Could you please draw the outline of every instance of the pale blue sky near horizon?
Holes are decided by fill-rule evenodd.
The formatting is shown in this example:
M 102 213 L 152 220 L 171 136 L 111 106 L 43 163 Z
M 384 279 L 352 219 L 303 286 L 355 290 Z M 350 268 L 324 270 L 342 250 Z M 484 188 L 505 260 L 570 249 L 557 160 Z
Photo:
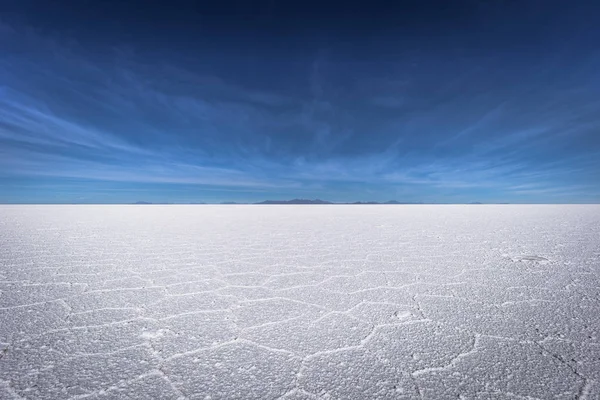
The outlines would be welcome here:
M 337 202 L 397 200 L 403 202 L 446 203 L 600 203 L 600 28 L 600 4 L 584 1 L 458 1 L 350 2 L 342 8 L 334 2 L 163 2 L 113 2 L 9 0 L 0 4 L 0 203 L 130 203 L 138 201 L 180 203 L 255 202 L 268 199 L 317 198 Z

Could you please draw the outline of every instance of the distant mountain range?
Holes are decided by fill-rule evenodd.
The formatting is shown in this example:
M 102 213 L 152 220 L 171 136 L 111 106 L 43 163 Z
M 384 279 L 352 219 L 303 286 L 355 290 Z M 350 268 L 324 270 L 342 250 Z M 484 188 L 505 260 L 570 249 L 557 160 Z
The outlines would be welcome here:
M 150 202 L 142 201 L 138 201 L 130 204 L 139 205 L 160 205 L 179 204 L 208 204 L 204 202 L 197 202 L 181 203 L 161 202 L 154 203 Z
M 266 200 L 261 202 L 255 203 L 253 204 L 335 204 L 331 202 L 318 199 L 311 200 L 307 199 L 293 199 L 291 200 Z
M 225 205 L 246 204 L 271 205 L 328 205 L 332 204 L 345 205 L 367 205 L 390 204 L 425 204 L 421 202 L 400 202 L 395 200 L 391 200 L 384 202 L 363 202 L 359 201 L 355 202 L 334 202 L 318 199 L 292 199 L 290 200 L 265 200 L 260 202 L 252 203 L 222 202 L 217 204 Z M 139 201 L 131 204 L 143 205 L 154 204 L 211 204 L 198 202 L 196 203 L 154 203 L 143 201 Z

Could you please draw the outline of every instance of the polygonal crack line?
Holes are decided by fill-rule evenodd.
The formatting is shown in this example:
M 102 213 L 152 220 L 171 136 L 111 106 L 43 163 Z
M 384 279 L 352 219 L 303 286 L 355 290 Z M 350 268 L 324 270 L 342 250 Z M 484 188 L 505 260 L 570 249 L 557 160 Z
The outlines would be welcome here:
M 263 290 L 269 292 L 273 292 L 277 289 L 268 288 L 258 285 L 231 285 L 227 284 L 214 290 L 216 294 L 224 296 L 233 296 L 237 297 L 240 295 L 234 295 L 222 294 L 221 292 L 234 289 L 252 289 Z M 240 302 L 245 301 L 250 301 L 254 299 L 240 296 L 239 300 Z M 274 296 L 270 297 L 265 297 L 258 299 L 260 300 L 273 298 Z
M 301 315 L 297 316 L 275 321 L 271 321 L 261 324 L 243 327 L 238 326 L 237 322 L 233 321 L 241 334 L 242 334 L 254 329 L 258 329 L 276 325 L 280 324 L 284 324 L 290 322 L 301 319 L 305 317 L 305 315 Z M 312 321 L 309 323 L 313 323 L 316 321 Z
M 318 308 L 324 311 L 333 311 L 321 305 L 316 304 L 304 301 L 281 296 L 273 296 L 271 297 L 258 299 L 244 300 L 240 300 L 236 303 L 239 305 L 247 304 L 251 304 L 265 302 L 273 300 L 281 300 L 287 302 L 298 304 L 311 307 Z
M 109 294 L 115 292 L 117 293 L 122 292 L 138 291 L 142 291 L 150 289 L 157 289 L 161 290 L 164 289 L 164 286 L 143 286 L 141 287 L 134 287 L 112 288 L 95 289 L 85 292 L 88 294 L 95 294 L 97 293 L 102 294 L 107 293 Z M 74 296 L 68 296 L 73 297 L 79 296 L 79 294 Z
M 185 394 L 182 389 L 179 388 L 171 379 L 168 375 L 163 369 L 162 363 L 159 363 L 158 368 L 157 366 L 156 370 L 168 383 L 172 389 L 178 396 L 178 400 L 183 400 L 188 398 L 188 395 Z
M 543 354 L 547 354 L 549 355 L 568 368 L 582 381 L 576 397 L 577 400 L 587 399 L 589 389 L 594 381 L 580 374 L 576 369 L 576 368 L 569 364 L 559 355 L 551 352 L 542 345 L 544 341 L 551 338 L 547 337 L 541 341 L 521 340 L 509 337 L 474 333 L 474 339 L 472 347 L 469 351 L 461 353 L 455 357 L 447 364 L 441 367 L 426 368 L 412 372 L 412 376 L 414 377 L 439 370 L 445 370 L 454 366 L 461 359 L 471 354 L 476 353 L 479 340 L 483 338 L 498 340 L 504 340 L 514 342 L 523 345 L 534 345 L 538 346 Z M 469 332 L 468 330 L 460 328 L 457 329 Z M 516 395 L 512 393 L 502 392 L 511 395 Z M 527 398 L 537 399 L 530 396 Z
M 403 308 L 407 307 L 412 309 L 413 305 L 409 304 L 398 303 L 386 301 L 379 301 L 361 300 L 359 303 L 351 307 L 344 312 L 349 313 L 363 305 L 386 305 L 393 306 L 399 308 Z
M 480 396 L 482 396 L 492 394 L 500 394 L 507 395 L 513 398 L 520 400 L 544 400 L 544 399 L 537 397 L 535 397 L 530 395 L 522 396 L 524 395 L 519 395 L 510 391 L 502 390 L 492 390 L 488 389 L 488 390 L 481 392 L 476 393 Z M 468 398 L 461 394 L 460 393 L 458 399 L 466 399 Z
M 148 282 L 152 283 L 152 279 L 150 279 L 142 278 L 140 274 L 136 273 L 125 274 L 124 278 L 113 279 L 109 279 L 101 281 L 102 284 L 105 285 L 110 283 L 117 282 L 117 283 L 126 279 L 128 279 L 135 278 L 140 280 L 141 281 Z M 126 271 L 133 272 L 132 270 L 128 270 Z M 160 285 L 156 285 L 157 288 Z M 150 286 L 145 286 L 148 287 Z
M 534 343 L 534 341 L 521 340 L 509 337 L 505 337 L 497 335 L 489 335 L 479 332 L 468 329 L 463 326 L 455 327 L 475 334 L 478 336 L 484 337 L 499 338 L 509 340 L 516 341 L 520 343 Z M 506 312 L 504 308 L 500 305 L 492 303 L 485 303 L 469 300 L 461 299 L 474 304 L 481 304 L 487 307 L 489 307 L 495 310 L 504 317 L 506 317 Z M 415 294 L 413 297 L 413 300 L 418 309 L 424 317 L 424 318 L 429 319 L 425 315 L 416 297 L 418 296 L 427 297 L 451 297 L 458 298 L 454 296 L 450 296 L 422 295 Z M 533 327 L 529 325 L 525 325 L 529 328 Z M 435 320 L 434 321 L 442 322 L 444 321 Z M 537 330 L 536 328 L 536 332 L 541 333 Z
M 68 400 L 81 400 L 86 399 L 93 396 L 113 390 L 123 389 L 133 383 L 144 379 L 148 377 L 159 376 L 164 378 L 175 393 L 179 396 L 178 399 L 179 400 L 187 399 L 188 397 L 181 392 L 174 384 L 165 372 L 158 368 L 149 370 L 149 371 L 134 378 L 121 380 L 117 383 L 106 388 L 99 389 L 94 391 L 83 394 L 72 396 Z
M 71 313 L 73 316 L 77 315 L 81 315 L 88 314 L 100 311 L 107 311 L 126 310 L 130 310 L 139 311 L 139 307 L 102 307 L 100 308 L 96 308 L 89 310 L 73 312 Z M 68 304 L 66 306 L 70 307 Z
M 109 327 L 112 326 L 127 325 L 134 322 L 142 321 L 159 322 L 159 321 L 153 318 L 140 316 L 132 319 L 117 321 L 113 322 L 109 322 L 105 324 L 89 325 L 78 326 L 61 328 L 52 329 L 27 336 L 15 341 L 20 343 L 32 340 L 49 334 L 65 332 L 78 331 L 86 331 L 90 329 Z
M 357 322 L 363 322 L 361 319 L 353 315 L 349 314 L 349 312 L 347 311 L 330 311 L 309 322 L 310 325 L 313 325 L 323 320 L 328 317 L 332 316 L 339 315 L 343 316 L 351 320 L 353 320 Z
M 457 355 L 450 360 L 447 364 L 439 367 L 430 367 L 417 370 L 411 372 L 411 375 L 416 378 L 421 375 L 439 371 L 445 371 L 454 368 L 458 362 L 462 359 L 471 355 L 477 352 L 478 340 L 479 342 L 480 335 L 475 335 L 472 340 L 471 347 L 468 351 L 462 352 Z
M 150 317 L 142 317 L 142 318 L 159 322 L 164 322 L 178 317 L 185 316 L 197 315 L 206 314 L 224 314 L 231 313 L 233 306 L 229 308 L 219 308 L 202 310 L 198 310 L 179 313 L 169 315 L 165 317 L 156 318 Z M 231 320 L 235 323 L 232 316 Z
M 165 301 L 166 299 L 181 298 L 192 296 L 199 294 L 204 294 L 211 293 L 218 298 L 228 299 L 232 301 L 233 304 L 240 302 L 235 296 L 231 295 L 227 295 L 216 293 L 212 293 L 214 291 L 200 291 L 192 293 L 174 294 L 169 294 L 162 298 L 151 302 L 145 303 L 146 307 L 155 305 Z
M 341 352 L 363 349 L 365 346 L 380 329 L 387 327 L 395 327 L 399 325 L 411 324 L 418 322 L 423 322 L 423 320 L 412 320 L 401 323 L 387 324 L 372 324 L 371 330 L 369 332 L 364 338 L 360 340 L 359 344 L 351 346 L 347 346 L 329 350 L 324 350 L 309 354 L 301 358 L 300 367 L 296 375 L 294 388 L 301 389 L 298 385 L 300 376 L 305 368 L 308 361 L 312 358 L 328 354 L 335 354 Z M 264 349 L 268 351 L 278 352 L 291 355 L 295 358 L 300 358 L 301 356 L 294 352 L 282 349 L 265 346 L 248 339 L 233 339 L 235 340 L 226 342 L 213 346 L 203 348 L 171 356 L 166 359 L 172 359 L 185 354 L 191 354 L 202 351 L 207 349 L 216 348 L 235 342 L 247 342 Z
M 348 351 L 364 349 L 365 346 L 371 339 L 379 329 L 386 327 L 394 327 L 399 325 L 397 324 L 373 324 L 369 333 L 361 340 L 359 344 L 351 346 L 347 346 L 334 349 L 330 350 L 324 350 L 309 354 L 305 356 L 301 359 L 301 363 L 299 368 L 295 376 L 294 387 L 299 390 L 304 390 L 299 387 L 299 381 L 303 373 L 307 366 L 306 365 L 307 362 L 316 357 L 329 354 L 335 354 Z M 406 321 L 409 322 L 415 322 L 413 321 Z
M 426 319 L 428 318 L 422 308 L 418 300 L 416 299 L 417 295 L 418 294 L 414 294 L 412 297 L 412 300 L 416 308 L 419 313 L 421 318 Z
M 204 351 L 218 349 L 229 345 L 238 343 L 250 345 L 261 349 L 270 352 L 288 355 L 293 358 L 301 358 L 299 355 L 291 351 L 275 348 L 260 344 L 249 339 L 236 337 L 235 339 L 208 346 L 202 347 L 181 353 L 177 353 L 163 359 L 163 361 L 170 361 L 184 356 L 193 355 Z
M 277 397 L 277 400 L 285 400 L 286 396 L 298 393 L 304 395 L 305 398 L 316 399 L 321 399 L 318 395 L 296 387 L 292 387 L 292 388 L 279 397 Z
M 326 278 L 322 281 L 315 283 L 299 285 L 283 287 L 284 288 L 276 288 L 265 285 L 267 284 L 261 285 L 265 288 L 268 289 L 275 291 L 298 289 L 311 288 L 318 287 L 326 283 L 334 278 L 333 276 Z
M 391 286 L 375 286 L 364 289 L 360 289 L 351 291 L 342 291 L 333 289 L 325 288 L 322 290 L 332 293 L 338 294 L 353 295 L 370 292 L 381 289 L 404 289 L 411 286 L 415 285 L 415 283 L 410 283 L 405 285 L 389 287 Z
M 542 303 L 560 303 L 557 301 L 550 300 L 544 299 L 527 299 L 523 300 L 516 300 L 506 301 L 497 305 L 496 304 L 496 308 L 504 307 L 512 305 L 520 304 L 533 303 L 537 302 Z
M 547 339 L 547 338 L 542 341 L 534 341 L 533 343 L 539 347 L 543 351 L 541 352 L 549 355 L 560 363 L 567 367 L 575 375 L 581 380 L 581 384 L 578 390 L 576 399 L 581 399 L 585 398 L 587 389 L 589 387 L 590 383 L 588 378 L 582 375 L 577 371 L 576 367 L 570 364 L 559 354 L 552 352 L 543 346 L 542 342 Z
M 169 293 L 167 288 L 165 286 L 164 290 L 165 294 L 165 298 L 170 298 L 184 296 L 202 294 L 214 294 L 215 296 L 219 296 L 223 297 L 228 296 L 232 296 L 230 295 L 222 294 L 218 293 L 219 289 L 226 288 L 226 287 L 217 288 L 213 289 L 199 290 L 191 292 L 179 293 Z
M 453 294 L 434 294 L 426 293 L 424 294 L 415 294 L 415 296 L 434 298 L 458 299 L 467 303 L 472 304 L 481 305 L 487 307 L 494 308 L 500 311 L 501 304 L 490 303 L 482 301 L 476 300 L 466 297 L 460 296 Z M 527 301 L 533 301 L 532 299 Z
M 55 303 L 62 305 L 68 310 L 72 307 L 68 306 L 65 300 L 76 296 L 66 296 L 68 297 L 59 298 L 31 303 L 25 304 L 21 304 L 13 306 L 5 307 L 0 307 L 0 311 L 7 311 L 34 306 L 40 306 L 48 304 Z

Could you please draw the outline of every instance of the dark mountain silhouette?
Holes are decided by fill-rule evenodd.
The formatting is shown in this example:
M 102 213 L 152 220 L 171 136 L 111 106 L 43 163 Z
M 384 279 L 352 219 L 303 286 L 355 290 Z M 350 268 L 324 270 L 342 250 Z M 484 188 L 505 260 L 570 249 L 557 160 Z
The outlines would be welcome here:
M 334 202 L 318 199 L 310 200 L 312 199 L 292 199 L 290 200 L 266 200 L 254 203 L 250 203 L 227 201 L 216 203 L 197 202 L 181 203 L 175 203 L 161 202 L 155 203 L 144 201 L 138 201 L 130 204 L 140 205 L 163 204 L 219 204 L 223 205 L 258 204 L 270 205 L 271 204 L 275 205 L 280 204 L 305 204 L 309 205 L 314 204 L 314 205 L 327 204 L 356 205 L 367 205 L 390 204 L 425 204 L 421 202 L 400 202 L 395 200 L 391 200 L 384 202 L 369 201 L 345 202 Z M 482 204 L 480 203 L 470 203 L 473 204 Z
M 267 200 L 253 204 L 320 204 L 361 205 L 376 205 L 391 204 L 389 205 L 398 204 L 424 204 L 421 202 L 400 202 L 395 200 L 391 200 L 384 202 L 369 201 L 345 202 L 333 202 L 317 199 L 313 200 L 303 199 L 294 199 L 290 200 Z
M 402 202 L 395 200 L 391 200 L 383 202 L 371 201 L 341 202 L 334 202 L 318 199 L 292 199 L 290 200 L 266 200 L 259 202 L 251 203 L 227 201 L 216 203 L 195 202 L 185 203 L 171 203 L 161 202 L 155 203 L 143 201 L 139 201 L 131 204 L 142 205 L 157 204 L 155 205 L 164 204 L 210 204 L 233 205 L 237 204 L 240 205 L 246 204 L 269 205 L 327 205 L 331 204 L 346 205 L 387 205 L 434 204 L 436 203 L 410 202 Z M 460 203 L 463 204 L 484 204 L 480 202 L 473 202 L 471 203 Z M 498 203 L 501 204 L 510 204 L 508 203 Z
M 255 203 L 253 204 L 335 204 L 331 202 L 318 199 L 311 200 L 307 199 L 293 199 L 291 200 L 266 200 L 261 202 Z
M 390 200 L 380 204 L 401 204 L 399 205 L 405 204 L 403 205 L 410 204 L 426 204 L 422 202 L 400 202 L 396 200 Z
M 185 203 L 181 203 L 163 202 L 155 202 L 157 203 L 142 201 L 138 201 L 134 203 L 130 203 L 130 204 L 139 205 L 160 205 L 179 204 L 187 204 Z M 203 203 L 188 203 L 191 204 L 205 204 Z

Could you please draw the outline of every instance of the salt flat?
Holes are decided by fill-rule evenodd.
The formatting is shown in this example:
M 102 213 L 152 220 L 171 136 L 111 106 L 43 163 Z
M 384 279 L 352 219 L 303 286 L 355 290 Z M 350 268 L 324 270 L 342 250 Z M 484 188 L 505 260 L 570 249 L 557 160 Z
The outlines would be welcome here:
M 600 205 L 504 205 L 256 206 L 0 206 L 0 399 L 372 399 L 379 398 L 470 399 L 600 399 Z

